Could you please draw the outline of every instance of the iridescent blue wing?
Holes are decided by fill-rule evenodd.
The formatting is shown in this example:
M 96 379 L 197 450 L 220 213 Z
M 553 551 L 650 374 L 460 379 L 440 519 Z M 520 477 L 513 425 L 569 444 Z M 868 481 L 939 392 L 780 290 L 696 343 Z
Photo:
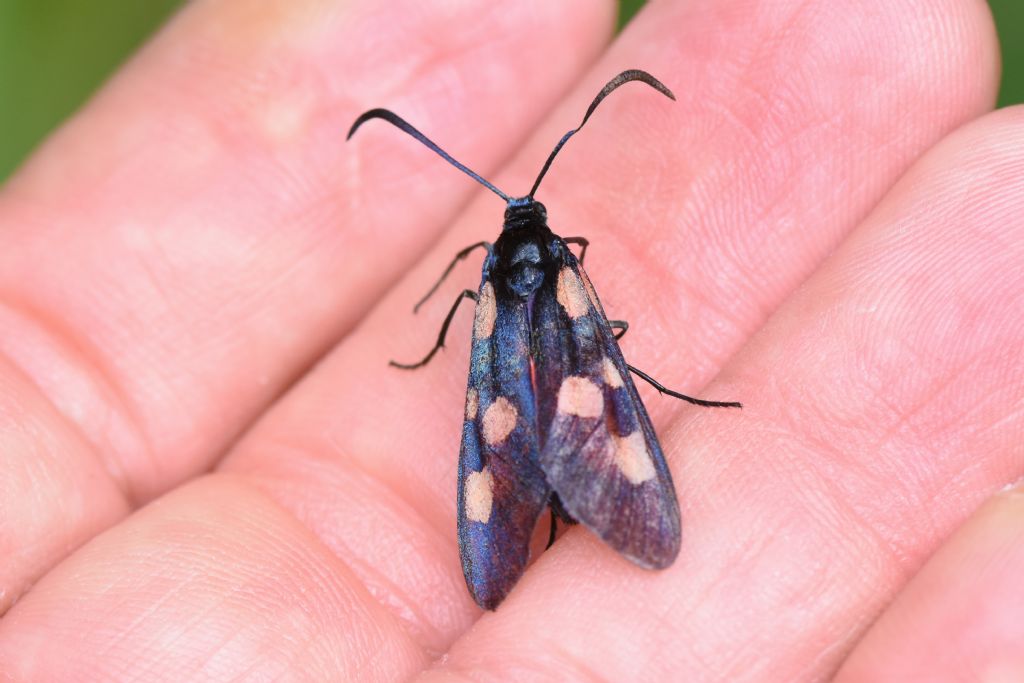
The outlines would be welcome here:
M 536 415 L 530 365 L 530 335 L 527 302 L 517 297 L 501 295 L 485 273 L 476 307 L 467 398 L 459 463 L 458 530 L 461 560 L 466 581 L 473 598 L 482 607 L 494 610 L 522 575 L 529 558 L 529 545 L 534 527 L 550 496 L 550 488 L 536 463 L 538 454 Z
M 557 275 L 546 278 L 533 303 L 535 387 L 538 402 L 539 462 L 547 481 L 558 496 L 565 510 L 624 556 L 646 568 L 665 568 L 675 560 L 680 546 L 680 514 L 673 484 L 657 438 L 593 287 L 574 255 L 558 240 Z

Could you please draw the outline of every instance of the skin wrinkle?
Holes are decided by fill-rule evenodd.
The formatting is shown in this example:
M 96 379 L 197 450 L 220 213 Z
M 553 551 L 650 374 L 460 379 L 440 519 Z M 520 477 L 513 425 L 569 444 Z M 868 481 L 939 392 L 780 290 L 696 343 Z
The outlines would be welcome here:
M 172 322 L 184 329 L 188 329 L 194 325 L 190 320 L 188 311 L 184 310 L 190 302 L 182 302 L 183 306 L 175 305 L 175 295 L 169 292 L 162 282 L 159 271 L 161 267 L 173 272 L 174 266 L 163 241 L 158 234 L 146 237 L 145 251 L 135 259 L 141 273 L 145 275 L 150 287 L 150 291 L 155 294 L 156 304 L 164 315 L 170 317 Z
M 964 362 L 953 367 L 925 392 L 921 393 L 922 399 L 904 412 L 895 409 L 893 413 L 899 417 L 895 423 L 887 427 L 869 447 L 870 451 L 881 452 L 888 444 L 897 445 L 905 440 L 906 433 L 912 434 L 915 441 L 923 445 L 929 442 L 920 429 L 914 427 L 912 418 L 923 413 L 932 404 L 945 398 L 945 389 L 955 385 L 959 378 L 970 374 L 977 362 L 976 358 L 986 356 L 986 348 L 975 353 Z M 954 432 L 944 432 L 939 435 L 944 443 L 951 441 L 961 442 L 973 435 L 962 433 L 973 429 L 973 422 L 969 419 L 963 419 L 969 412 L 978 410 L 979 406 L 972 404 L 956 415 L 944 414 L 944 421 L 963 425 Z M 909 498 L 919 499 L 921 505 L 926 505 L 929 498 L 925 494 L 925 489 L 941 490 L 962 475 L 962 471 L 958 473 L 951 473 L 940 482 L 922 480 L 922 474 L 914 471 L 912 479 L 921 490 L 921 494 Z M 934 461 L 939 461 L 944 451 L 949 451 L 949 446 L 943 446 L 935 455 Z M 895 477 L 895 481 L 906 481 L 907 477 Z M 913 345 L 905 345 L 914 354 Z M 911 487 L 904 487 L 909 494 Z
M 409 511 L 420 521 L 413 527 L 429 531 L 434 545 L 445 550 L 437 556 L 448 554 L 454 558 L 457 554 L 456 540 L 447 527 L 443 528 L 433 522 L 424 511 L 412 503 L 417 497 L 404 495 L 397 490 L 397 482 L 386 480 L 369 471 L 357 460 L 346 458 L 347 467 L 339 471 L 348 480 L 359 479 L 377 488 L 374 499 L 378 501 L 393 501 L 381 503 L 386 507 L 402 508 L 408 512 L 394 517 L 410 519 Z M 370 594 L 402 624 L 405 632 L 418 643 L 441 642 L 443 638 L 435 619 L 429 617 L 387 576 L 374 568 L 370 562 L 359 562 L 359 566 L 367 568 L 367 573 L 356 571 L 355 566 L 346 560 L 355 575 L 361 577 L 368 576 L 380 586 L 389 591 L 388 596 L 380 596 L 367 585 Z M 332 463 L 334 458 L 316 456 L 318 449 L 294 445 L 264 436 L 261 440 L 261 451 L 280 450 L 282 457 L 276 459 L 281 462 L 297 462 L 303 459 Z M 347 552 L 341 553 L 314 533 L 330 554 L 340 557 L 353 558 L 358 562 L 358 548 L 349 545 L 341 535 L 334 535 L 331 542 L 340 546 Z M 396 612 L 389 599 L 395 599 L 417 620 L 411 624 L 401 613 Z M 308 527 L 300 515 L 292 514 L 289 507 L 283 507 L 301 523 Z M 256 488 L 262 491 L 264 487 L 257 482 L 261 475 L 257 474 Z M 422 639 L 426 634 L 431 634 L 430 638 Z
M 846 442 L 845 438 L 831 439 L 825 436 L 817 436 L 812 432 L 801 429 L 801 425 L 816 421 L 821 424 L 830 424 L 827 414 L 808 419 L 798 411 L 784 410 L 785 405 L 795 404 L 802 409 L 812 409 L 814 404 L 779 399 L 778 403 L 783 409 L 782 414 L 791 418 L 786 420 L 775 418 L 780 427 L 770 430 L 776 435 L 769 439 L 776 442 L 781 438 L 791 444 L 800 444 L 801 448 L 808 456 L 802 460 L 795 456 L 788 462 L 806 464 L 798 468 L 801 473 L 813 475 L 820 487 L 831 494 L 831 499 L 846 514 L 847 518 L 861 528 L 865 536 L 873 539 L 876 546 L 892 558 L 895 566 L 906 567 L 906 559 L 890 541 L 882 537 L 871 520 L 847 502 L 849 498 L 845 489 L 835 484 L 835 472 L 830 472 L 823 468 L 834 464 L 845 476 L 853 476 L 857 482 L 876 478 L 862 462 L 849 458 L 837 445 Z M 787 450 L 796 451 L 792 445 Z M 813 507 L 807 511 L 814 513 Z M 796 500 L 802 499 L 797 495 Z
M 774 64 L 774 60 L 766 58 L 774 55 L 773 50 L 783 43 L 782 36 L 789 37 L 795 24 L 812 2 L 806 1 L 795 6 L 788 19 L 782 22 L 778 30 L 774 30 L 765 38 L 763 31 L 759 35 L 759 40 L 751 42 L 753 51 L 733 53 L 741 60 L 732 60 L 733 71 L 729 73 L 735 90 L 741 90 L 758 101 L 765 104 L 775 101 L 770 88 L 777 88 L 780 84 L 776 79 L 766 80 L 760 70 L 763 64 Z M 714 99 L 715 92 L 709 93 L 709 99 L 700 103 L 702 107 L 709 106 L 716 107 L 719 112 L 728 113 L 728 118 L 718 118 L 719 125 L 709 130 L 708 135 L 709 139 L 719 139 L 731 136 L 735 131 L 725 131 L 721 129 L 729 118 L 749 134 L 749 138 L 757 144 L 763 143 L 764 130 L 753 128 L 746 118 L 737 114 L 733 108 L 736 104 L 734 91 L 728 91 L 728 99 L 721 101 Z
M 371 563 L 361 559 L 356 548 L 345 542 L 341 536 L 333 536 L 334 548 L 323 542 L 327 551 L 344 560 L 355 576 L 359 577 L 367 591 L 377 603 L 392 614 L 410 638 L 419 643 L 435 642 L 442 639 L 442 635 L 427 616 L 398 584 L 381 572 Z M 429 646 L 425 646 L 429 654 Z
M 209 614 L 217 614 L 219 606 L 230 602 L 231 597 L 242 593 L 241 587 L 233 584 L 224 595 L 220 596 L 209 604 L 185 626 L 191 627 L 200 626 Z M 223 633 L 216 646 L 212 647 L 211 659 L 213 659 L 230 644 L 244 635 L 244 629 L 240 632 Z M 189 636 L 189 628 L 183 628 L 171 638 L 161 639 L 161 649 L 165 651 L 174 650 L 172 646 L 179 642 L 185 643 Z M 145 680 L 147 674 L 156 676 L 160 666 L 158 658 L 154 657 L 138 672 L 138 680 Z M 195 663 L 190 672 L 182 672 L 182 680 L 202 680 L 196 674 L 207 668 L 209 661 Z M 254 668 L 260 660 L 253 662 Z M 184 592 L 179 590 L 175 592 Z
M 1019 421 L 1024 415 L 1024 397 L 1016 402 L 1017 407 L 1012 410 L 1007 410 L 1004 415 L 997 417 L 993 423 L 977 427 L 974 433 L 974 436 L 984 435 L 997 429 L 1006 423 Z
M 831 663 L 837 660 L 841 662 L 846 657 L 840 658 L 839 653 L 848 654 L 851 649 L 855 649 L 860 638 L 870 625 L 867 620 L 860 620 L 852 623 L 846 628 L 833 635 L 825 646 L 821 647 L 812 660 L 808 664 L 797 671 L 793 680 L 811 680 L 823 673 L 831 680 L 841 666 Z
M 450 534 L 444 532 L 450 531 L 448 523 L 439 519 L 435 520 L 421 507 L 412 503 L 422 501 L 422 496 L 404 496 L 399 489 L 400 483 L 398 479 L 393 480 L 381 476 L 376 472 L 368 468 L 361 458 L 349 457 L 349 453 L 358 451 L 354 448 L 345 448 L 332 433 L 328 440 L 345 461 L 345 466 L 357 471 L 370 481 L 375 481 L 380 484 L 395 498 L 402 501 L 437 534 L 443 538 L 450 538 Z M 409 481 L 410 490 L 430 490 L 426 487 L 415 481 Z M 403 477 L 409 476 L 409 472 L 402 472 Z M 452 539 L 448 542 L 454 544 L 456 540 Z M 451 479 L 454 488 L 454 475 Z M 450 473 L 455 472 L 454 465 Z
M 64 361 L 62 371 L 70 369 L 76 377 L 85 381 L 90 387 L 90 396 L 119 418 L 118 422 L 128 428 L 131 439 L 150 462 L 155 461 L 155 455 L 145 432 L 140 425 L 138 412 L 110 369 L 100 360 L 104 357 L 91 348 L 91 342 L 72 329 L 64 329 L 56 317 L 49 316 L 22 300 L 15 304 L 15 298 L 8 295 L 0 295 L 0 306 L 14 317 L 23 321 L 51 342 L 51 349 L 56 351 Z M 97 443 L 86 428 L 64 411 L 61 401 L 43 388 L 47 381 L 41 381 L 4 351 L 11 368 L 16 368 L 38 389 L 67 427 L 80 436 L 83 444 L 88 444 L 92 456 L 106 472 L 127 505 L 134 508 L 139 502 L 123 470 L 111 459 L 101 456 L 112 449 L 110 444 Z M 8 339 L 20 336 L 11 327 L 3 332 Z M 121 449 L 113 448 L 115 453 Z
M 881 450 L 886 446 L 904 441 L 909 434 L 912 440 L 923 445 L 928 441 L 928 434 L 933 434 L 914 425 L 915 418 L 920 417 L 934 404 L 947 402 L 947 397 L 943 396 L 944 392 L 955 385 L 962 375 L 967 374 L 969 362 L 952 368 L 950 372 L 946 373 L 929 386 L 928 390 L 920 392 L 920 399 L 911 405 L 902 404 L 895 406 L 894 413 L 897 417 L 896 421 L 886 427 L 870 446 L 875 450 Z M 954 422 L 959 415 L 950 415 Z M 947 438 L 953 435 L 939 434 Z
M 35 508 L 48 501 L 47 494 L 62 483 L 51 463 L 37 457 L 17 462 L 17 480 L 9 479 L 3 483 L 6 490 L 12 490 L 12 481 L 25 491 L 26 499 L 20 506 L 4 501 L 0 502 L 0 511 L 7 512 L 14 507 Z M 18 442 L 39 431 L 39 416 L 30 415 L 24 401 L 12 401 L 16 407 L 10 408 L 7 396 L 0 406 L 0 443 Z M 48 548 L 52 543 L 38 539 L 28 539 L 12 548 L 11 538 L 4 536 L 4 556 L 7 563 L 15 565 L 33 564 L 34 553 L 40 548 Z M 32 586 L 20 582 L 0 591 L 0 617 Z M 5 369 L 10 368 L 28 385 L 32 380 L 24 375 L 17 366 L 0 353 Z M 61 501 L 58 516 L 71 516 L 77 511 L 67 503 L 81 501 Z M 45 442 L 33 450 L 34 455 L 44 449 L 48 454 L 52 454 L 52 447 L 57 444 Z M 11 383 L 6 377 L 2 383 L 2 390 L 6 393 Z M 36 519 L 29 522 L 34 531 L 41 525 Z M 44 402 L 45 396 L 40 395 Z
M 556 641 L 549 644 L 549 649 L 538 657 L 538 652 L 529 653 L 517 651 L 513 653 L 503 651 L 500 662 L 488 663 L 491 672 L 482 678 L 481 673 L 483 669 L 479 663 L 464 667 L 456 668 L 446 662 L 444 668 L 446 679 L 468 683 L 516 681 L 546 680 L 556 671 L 561 680 L 582 681 L 598 683 L 612 683 L 610 679 L 601 676 L 584 662 L 584 656 L 577 655 L 568 650 L 560 643 Z M 582 674 L 586 677 L 572 676 L 567 672 Z
M 559 663 L 552 666 L 550 662 L 545 663 L 544 672 L 557 671 L 562 680 L 572 681 L 583 680 L 595 683 L 612 683 L 611 679 L 601 675 L 586 661 L 589 653 L 577 653 L 572 651 L 559 641 L 555 641 L 550 652 Z M 572 672 L 577 675 L 569 676 L 567 672 Z
M 979 470 L 983 470 L 985 463 L 979 462 L 973 462 L 961 467 L 958 467 L 945 479 L 934 486 L 936 492 L 930 497 L 933 501 L 947 492 L 953 492 L 951 498 L 957 500 L 963 500 L 963 491 L 965 487 L 958 484 L 971 480 Z M 987 426 L 982 426 L 969 421 L 961 431 L 968 432 L 961 440 L 976 440 L 1001 423 L 1012 422 L 1019 417 L 1020 411 L 1016 415 L 1011 411 L 1004 409 L 1005 413 L 992 424 Z M 1012 462 L 1006 470 L 1009 480 L 1016 478 L 1018 472 L 1024 469 L 1024 463 L 1019 458 L 1016 464 Z M 977 507 L 978 501 L 973 497 L 967 501 L 963 511 L 965 516 Z M 938 533 L 932 525 L 933 538 L 944 538 L 945 533 Z M 1016 357 L 1009 359 L 1009 362 L 1016 362 Z M 1024 399 L 1020 403 L 1024 408 Z M 954 451 L 952 446 L 948 451 Z
M 136 616 L 122 628 L 120 638 L 110 640 L 106 645 L 97 648 L 96 653 L 97 657 L 104 658 L 116 659 L 116 653 L 120 648 L 123 642 L 130 640 L 130 637 L 155 615 L 160 613 L 164 605 L 174 602 L 184 594 L 188 593 L 191 586 L 202 573 L 197 569 L 192 571 L 183 581 L 177 581 L 173 590 L 164 592 L 153 602 L 138 612 Z M 178 633 L 177 638 L 186 637 L 186 633 Z M 174 642 L 173 638 L 170 643 Z
M 237 673 L 232 680 L 238 682 L 259 680 L 257 676 L 262 673 L 265 679 L 278 681 L 284 680 L 286 668 L 282 664 L 274 674 L 274 678 L 270 678 L 266 671 L 266 665 L 263 660 L 254 658 L 250 665 Z M 211 669 L 211 662 L 204 662 L 193 667 L 189 676 L 183 676 L 183 680 L 215 680 L 220 672 L 216 669 Z M 304 638 L 302 649 L 289 659 L 293 661 L 305 659 L 311 648 L 312 638 Z M 225 650 L 234 639 L 239 638 L 238 634 L 232 634 L 231 638 L 225 638 L 221 643 L 218 651 Z M 286 670 L 301 670 L 296 667 Z M 294 643 L 293 638 L 289 643 Z
M 451 81 L 439 75 L 447 72 L 455 75 L 451 65 L 458 61 L 456 57 L 465 57 L 476 53 L 493 42 L 496 36 L 504 36 L 505 30 L 495 31 L 491 25 L 492 18 L 506 10 L 499 5 L 488 6 L 474 5 L 472 21 L 464 21 L 462 17 L 446 17 L 445 22 L 459 25 L 463 30 L 451 32 L 438 33 L 439 39 L 433 40 L 433 31 L 412 31 L 411 34 L 418 44 L 426 46 L 427 57 L 421 60 L 405 73 L 402 80 L 385 91 L 377 93 L 379 101 L 388 101 L 387 96 L 399 93 L 417 92 L 411 86 L 416 83 L 429 84 L 438 80 L 447 84 Z M 457 96 L 464 90 L 453 87 L 448 96 Z M 505 23 L 499 19 L 496 24 L 503 28 Z M 425 12 L 424 17 L 434 16 L 429 12 Z
M 870 540 L 870 544 L 887 557 L 891 564 L 900 574 L 901 583 L 905 582 L 912 574 L 914 567 L 909 566 L 913 559 L 906 557 L 906 552 L 897 546 L 893 539 L 886 538 L 876 527 L 876 522 L 851 502 L 845 487 L 839 485 L 830 472 L 824 466 L 814 467 L 815 457 L 820 455 L 821 451 L 808 448 L 805 462 L 810 464 L 806 472 L 814 474 L 821 491 L 826 492 L 831 502 L 843 516 L 842 525 L 833 525 L 843 529 L 843 534 L 849 538 L 851 527 L 860 530 L 863 537 Z M 844 475 L 852 475 L 849 464 L 858 462 L 849 458 L 841 457 L 833 461 L 844 463 L 839 468 Z M 806 505 L 805 513 L 812 515 L 816 512 L 813 505 Z M 823 457 L 819 462 L 826 463 L 834 462 Z M 856 484 L 862 483 L 862 477 L 855 477 Z M 801 496 L 796 496 L 795 500 L 801 500 Z
M 679 610 L 694 610 L 706 600 L 712 591 L 702 591 L 701 597 L 695 602 L 687 603 L 683 596 L 673 597 L 668 601 L 652 609 L 648 613 L 652 615 L 656 621 L 655 627 L 649 629 L 648 641 L 653 643 L 652 652 L 670 651 L 678 645 L 677 625 L 672 622 L 670 615 L 682 613 Z M 715 665 L 701 656 L 699 652 L 694 649 L 688 649 L 685 654 L 690 665 L 686 670 L 711 671 L 715 669 Z
M 383 651 L 377 650 L 370 653 L 368 648 L 359 648 L 360 659 L 356 667 L 357 672 L 363 671 L 372 663 L 379 661 Z M 352 576 L 358 576 L 353 573 L 350 566 L 345 560 L 332 553 L 330 549 L 325 545 L 321 539 L 317 538 L 312 534 L 308 534 L 314 538 L 326 556 L 348 568 Z M 328 573 L 322 565 L 316 564 L 315 568 L 319 570 L 315 573 L 324 580 L 320 583 L 331 585 L 330 579 L 337 574 L 336 570 Z M 388 610 L 387 612 L 401 627 L 402 621 L 399 616 Z M 278 512 L 287 515 L 290 519 L 295 519 L 289 511 L 278 506 Z M 346 659 L 345 664 L 346 668 L 351 665 L 351 659 Z M 308 637 L 307 642 L 311 645 L 313 641 Z M 356 587 L 366 589 L 366 587 L 360 584 Z M 297 524 L 304 527 L 300 521 L 296 520 Z M 366 591 L 373 601 L 377 601 Z
M 829 590 L 822 590 L 828 583 L 828 578 L 823 560 L 812 575 L 804 570 L 802 579 L 812 578 L 812 582 L 794 583 L 800 579 L 793 577 L 787 579 L 784 592 L 777 601 L 781 605 L 791 607 L 795 613 L 828 599 Z M 781 678 L 780 667 L 784 672 L 788 665 L 786 661 L 762 662 L 738 653 L 732 668 L 738 678 L 749 676 L 751 668 L 757 669 L 765 680 L 777 680 Z M 855 576 L 858 580 L 845 590 L 864 594 L 869 588 L 870 572 L 858 572 Z M 842 624 L 849 615 L 850 609 L 844 606 L 839 612 L 831 610 L 823 624 L 831 630 L 836 623 Z M 794 639 L 801 626 L 791 620 L 787 620 L 780 625 L 781 631 L 775 636 L 784 640 Z M 822 651 L 812 643 L 798 642 L 793 645 L 800 652 L 813 655 L 818 661 L 822 661 Z M 825 522 L 820 514 L 812 517 L 814 528 L 811 534 L 820 535 L 819 530 L 831 532 L 835 526 Z M 802 510 L 792 509 L 785 515 L 789 519 L 808 518 L 803 512 L 813 506 L 803 505 Z M 865 603 L 877 610 L 882 610 L 881 595 L 873 603 L 870 595 L 864 595 Z M 788 524 L 782 527 L 782 536 L 793 533 Z M 854 648 L 855 642 L 851 641 L 843 644 L 846 649 Z M 805 525 L 801 521 L 795 533 L 802 533 Z M 823 680 L 828 677 L 827 671 L 819 671 L 820 676 Z M 801 569 L 796 567 L 786 567 L 791 571 Z M 874 563 L 872 567 L 878 568 L 879 563 Z M 839 571 L 849 568 L 844 566 Z M 829 647 L 834 647 L 834 641 Z
M 842 448 L 842 443 L 848 443 L 847 439 L 836 440 L 818 436 L 813 432 L 800 427 L 809 423 L 829 424 L 834 422 L 829 415 L 817 411 L 811 416 L 802 415 L 798 412 L 783 409 L 782 414 L 790 417 L 785 420 L 786 429 L 774 431 L 786 438 L 787 443 L 798 444 L 807 455 L 803 460 L 802 473 L 813 475 L 821 489 L 830 492 L 835 505 L 846 514 L 847 518 L 868 537 L 873 539 L 875 547 L 886 554 L 904 574 L 912 571 L 905 552 L 896 545 L 893 539 L 885 538 L 876 527 L 873 520 L 849 502 L 848 486 L 840 487 L 836 482 L 836 473 L 831 469 L 838 469 L 842 476 L 851 477 L 857 488 L 871 489 L 866 483 L 879 478 L 868 463 L 849 456 Z M 911 487 L 899 485 L 902 480 L 888 481 L 887 487 L 897 486 L 908 493 L 912 491 Z M 779 406 L 797 405 L 804 409 L 813 409 L 813 405 L 803 405 L 780 399 Z M 863 452 L 879 452 L 880 448 L 869 447 L 856 449 Z
M 918 531 L 916 535 L 930 539 L 934 539 L 936 547 L 949 536 L 949 531 L 945 528 L 946 524 L 938 511 L 933 511 L 932 501 L 938 500 L 949 501 L 958 501 L 957 506 L 965 519 L 974 508 L 977 501 L 964 500 L 964 490 L 968 488 L 962 484 L 977 477 L 979 470 L 983 469 L 982 463 L 971 463 L 932 487 L 931 496 L 921 495 L 922 501 L 919 509 L 927 511 L 918 521 L 919 527 L 924 529 L 925 535 Z M 1022 467 L 1013 472 L 1021 471 Z M 928 557 L 921 561 L 926 562 Z
M 369 470 L 360 459 L 347 457 L 344 450 L 338 445 L 338 453 L 344 458 L 346 467 L 337 471 L 343 472 L 346 478 L 359 478 L 372 484 L 376 484 L 382 492 L 416 515 L 424 524 L 411 526 L 429 529 L 439 542 L 454 553 L 457 546 L 456 541 L 450 531 L 448 522 L 436 521 L 422 509 L 415 505 L 413 501 L 419 501 L 420 497 L 403 495 L 398 488 L 400 482 L 379 476 L 376 472 Z M 261 436 L 261 450 L 265 450 L 265 445 L 269 444 L 272 448 L 283 448 L 292 453 L 297 452 L 311 460 L 333 463 L 334 459 L 328 456 L 317 456 L 318 449 L 282 443 L 280 439 L 272 439 L 266 436 Z M 413 481 L 411 485 L 416 489 L 420 488 Z M 236 457 L 242 458 L 241 452 Z M 454 486 L 454 476 L 452 482 Z
M 274 657 L 273 661 L 281 671 L 276 673 L 281 676 L 290 671 L 301 671 L 301 666 L 287 666 L 308 658 L 306 654 L 311 651 L 316 641 L 314 633 L 310 631 L 301 641 L 302 645 L 298 648 L 293 647 L 296 641 L 294 636 L 289 638 L 287 650 L 281 649 L 285 656 L 282 660 Z M 197 662 L 190 676 L 182 676 L 182 680 L 212 680 L 217 678 L 218 671 L 209 672 L 210 676 L 200 676 L 199 674 L 207 671 L 211 662 Z M 244 630 L 240 632 L 233 632 L 225 634 L 211 659 L 215 659 L 220 652 L 226 650 L 230 651 L 230 645 L 246 636 Z M 255 659 L 247 671 L 265 672 L 267 665 L 263 659 Z M 376 661 L 379 654 L 375 653 L 374 657 L 366 657 L 363 651 L 363 659 L 357 666 L 357 671 L 363 671 L 369 663 Z M 240 586 L 232 586 L 225 598 L 244 594 Z M 240 672 L 233 678 L 238 681 L 251 680 L 245 676 L 245 672 Z M 211 605 L 207 612 L 216 613 L 215 605 Z M 229 602 L 225 599 L 217 603 Z M 260 651 L 266 657 L 265 650 Z
M 183 331 L 197 327 L 196 321 L 189 323 L 188 313 L 174 303 L 175 297 L 162 283 L 156 261 L 158 257 L 173 272 L 173 259 L 169 258 L 164 242 L 158 233 L 146 243 L 146 253 L 136 260 L 140 269 L 152 285 L 152 291 L 156 293 L 162 311 L 170 315 Z M 187 415 L 187 398 L 179 393 L 175 384 L 161 377 L 161 397 L 165 400 L 173 401 L 173 405 L 165 406 L 166 411 L 174 410 Z M 220 336 L 205 340 L 207 344 L 211 341 L 218 342 L 230 335 L 225 329 Z M 197 357 L 203 357 L 204 345 L 196 345 Z M 153 458 L 155 469 L 161 469 L 157 459 Z M 153 358 L 155 364 L 160 361 L 159 356 Z M 128 394 L 123 389 L 121 393 Z
M 736 660 L 730 669 L 721 672 L 721 666 L 709 656 L 704 656 L 694 648 L 686 648 L 685 653 L 685 659 L 680 667 L 681 670 L 710 672 L 714 671 L 721 676 L 721 680 L 732 680 L 725 674 L 732 673 L 741 673 L 745 674 L 749 672 L 749 665 L 743 661 L 739 653 L 731 654 L 730 659 Z M 653 629 L 653 642 L 657 644 L 655 651 L 671 651 L 674 647 L 678 647 L 678 625 L 663 615 L 659 623 L 664 623 L 666 627 Z M 687 609 L 687 613 L 695 613 L 706 603 L 711 600 L 711 595 L 719 582 L 715 582 L 708 588 L 700 598 L 694 601 L 688 602 L 683 597 L 672 602 L 673 607 Z
M 663 290 L 679 293 L 678 300 L 692 302 L 687 309 L 701 312 L 698 327 L 709 329 L 724 324 L 736 329 L 743 329 L 748 326 L 743 324 L 721 304 L 711 291 L 700 287 L 692 286 L 687 274 L 695 271 L 677 267 L 676 261 L 666 262 L 663 258 L 651 256 L 652 243 L 647 240 L 627 239 L 616 230 L 610 234 L 614 240 L 613 249 L 608 252 L 617 255 L 617 265 L 627 260 L 631 265 L 629 272 L 634 272 L 642 265 L 645 272 L 653 273 L 656 282 L 664 283 Z M 695 344 L 697 351 L 712 353 L 694 353 L 691 355 L 718 360 L 719 368 L 734 350 L 722 349 L 713 335 L 705 341 L 706 335 L 699 335 L 687 340 L 687 344 Z M 645 327 L 669 331 L 673 326 L 669 322 L 680 317 L 680 311 L 648 306 L 648 317 L 654 316 L 659 324 L 653 325 L 648 322 Z M 671 340 L 667 338 L 664 344 L 655 344 L 656 357 L 663 358 L 671 354 Z M 767 319 L 770 312 L 766 310 L 762 319 Z M 687 253 L 685 249 L 675 253 Z
M 321 560 L 325 557 L 345 568 L 350 576 L 359 578 L 346 560 L 335 553 L 295 515 L 260 488 L 247 481 L 248 477 L 221 473 L 211 476 L 228 478 L 232 481 L 240 482 L 249 492 L 250 490 L 273 506 L 274 513 L 296 523 L 297 527 L 306 531 L 307 541 L 314 541 L 317 547 L 322 551 L 317 561 L 311 565 L 307 562 L 303 566 L 309 572 L 315 574 L 319 584 L 326 586 L 334 593 L 335 603 L 341 603 L 341 593 L 338 589 L 339 583 L 332 580 L 338 576 L 339 572 Z M 378 651 L 369 656 L 366 648 L 358 648 L 362 656 L 357 668 L 360 672 L 374 662 L 379 661 L 382 651 Z M 385 608 L 385 612 L 397 624 L 399 629 L 409 638 L 408 632 L 403 628 L 403 620 L 391 610 Z M 364 591 L 372 603 L 379 605 L 379 601 L 369 593 L 365 585 L 360 582 L 355 582 L 352 589 Z M 282 535 L 277 528 L 270 527 L 283 546 L 292 541 L 286 536 Z M 352 659 L 346 659 L 344 667 L 352 667 Z M 418 648 L 422 653 L 422 645 L 412 640 Z M 361 609 L 367 612 L 371 607 L 367 605 Z M 275 584 L 271 584 L 269 588 L 280 588 Z M 377 631 L 384 630 L 378 627 Z

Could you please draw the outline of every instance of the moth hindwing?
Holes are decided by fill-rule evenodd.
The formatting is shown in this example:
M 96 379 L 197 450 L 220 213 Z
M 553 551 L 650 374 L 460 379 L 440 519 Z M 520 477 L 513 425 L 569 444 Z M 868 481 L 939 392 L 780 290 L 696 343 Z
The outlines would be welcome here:
M 471 595 L 482 608 L 496 609 L 524 572 L 530 556 L 530 542 L 540 515 L 551 508 L 553 541 L 555 517 L 583 524 L 628 559 L 646 568 L 665 568 L 673 562 L 680 549 L 680 515 L 672 479 L 653 428 L 630 375 L 631 371 L 666 393 L 700 405 L 738 407 L 738 403 L 703 401 L 670 391 L 625 362 L 608 319 L 581 262 L 588 242 L 580 237 L 561 238 L 548 228 L 545 207 L 533 197 L 560 148 L 584 125 L 601 101 L 619 86 L 630 81 L 644 82 L 673 100 L 673 94 L 649 73 L 629 69 L 609 81 L 590 105 L 580 125 L 563 136 L 546 161 L 527 196 L 511 197 L 454 159 L 400 117 L 385 109 L 368 110 L 353 123 L 349 137 L 367 120 L 380 117 L 409 134 L 507 201 L 503 228 L 495 243 L 479 242 L 459 252 L 418 306 L 435 292 L 457 263 L 478 248 L 486 250 L 480 287 L 460 293 L 444 321 L 435 347 L 420 363 L 392 365 L 412 369 L 426 364 L 443 345 L 448 328 L 463 298 L 475 299 L 471 357 L 458 470 L 457 517 L 461 564 Z M 579 260 L 569 248 L 570 242 L 583 246 Z

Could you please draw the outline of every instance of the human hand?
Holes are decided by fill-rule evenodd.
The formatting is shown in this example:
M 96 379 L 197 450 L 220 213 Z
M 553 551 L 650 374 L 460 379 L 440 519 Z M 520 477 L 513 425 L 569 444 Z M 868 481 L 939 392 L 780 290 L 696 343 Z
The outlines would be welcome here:
M 1022 497 L 999 494 L 963 526 L 984 501 L 1021 475 L 1022 220 L 1020 114 L 990 113 L 998 74 L 994 33 L 984 3 L 658 3 L 647 8 L 594 64 L 612 30 L 612 3 L 469 3 L 442 9 L 417 3 L 232 3 L 210 0 L 191 5 L 9 183 L 0 199 L 0 367 L 4 446 L 0 670 L 11 680 L 400 680 L 436 666 L 425 678 L 489 677 L 494 680 L 823 680 L 845 665 L 839 680 L 930 680 L 1024 664 L 1008 659 L 1020 647 Z M 404 116 L 459 159 L 511 192 L 527 188 L 550 149 L 609 77 L 631 66 L 648 70 L 676 91 L 677 104 L 639 87 L 615 94 L 559 156 L 540 193 L 555 232 L 589 237 L 588 270 L 610 315 L 630 320 L 625 358 L 673 387 L 705 398 L 742 400 L 742 413 L 683 406 L 641 387 L 674 474 L 683 514 L 683 550 L 670 570 L 636 569 L 583 529 L 570 530 L 532 566 L 498 612 L 481 616 L 463 584 L 455 538 L 455 473 L 471 316 L 456 318 L 446 352 L 415 374 L 387 368 L 388 358 L 415 359 L 430 347 L 448 303 L 438 295 L 413 318 L 409 311 L 458 248 L 497 235 L 503 205 L 407 137 L 381 125 L 345 145 L 344 132 L 362 110 L 383 105 Z M 453 293 L 479 278 L 466 263 L 445 284 Z

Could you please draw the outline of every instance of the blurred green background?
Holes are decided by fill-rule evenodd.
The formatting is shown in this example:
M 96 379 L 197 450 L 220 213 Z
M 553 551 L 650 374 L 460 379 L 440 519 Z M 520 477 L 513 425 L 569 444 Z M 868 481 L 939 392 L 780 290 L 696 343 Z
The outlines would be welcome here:
M 172 13 L 182 0 L 0 0 L 0 109 L 0 181 L 8 175 L 43 137 L 63 119 L 77 108 L 117 65 Z M 1000 34 L 1003 57 L 1003 77 L 999 106 L 1024 102 L 1024 0 L 989 0 Z M 620 26 L 644 4 L 644 0 L 622 0 L 620 4 Z

